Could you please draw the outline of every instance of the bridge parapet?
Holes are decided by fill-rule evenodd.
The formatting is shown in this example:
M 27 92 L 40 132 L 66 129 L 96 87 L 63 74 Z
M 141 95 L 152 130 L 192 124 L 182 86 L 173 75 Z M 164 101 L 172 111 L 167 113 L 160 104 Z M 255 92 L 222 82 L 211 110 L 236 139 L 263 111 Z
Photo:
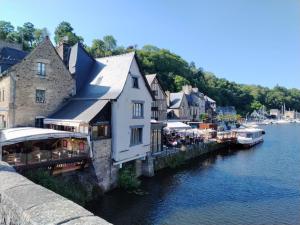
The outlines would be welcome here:
M 11 166 L 4 162 L 0 161 L 0 225 L 9 225 L 13 224 L 20 225 L 38 225 L 49 224 L 82 225 L 109 225 L 111 224 L 99 217 L 94 216 L 92 213 L 82 207 L 67 199 L 43 187 L 32 182 L 16 172 Z

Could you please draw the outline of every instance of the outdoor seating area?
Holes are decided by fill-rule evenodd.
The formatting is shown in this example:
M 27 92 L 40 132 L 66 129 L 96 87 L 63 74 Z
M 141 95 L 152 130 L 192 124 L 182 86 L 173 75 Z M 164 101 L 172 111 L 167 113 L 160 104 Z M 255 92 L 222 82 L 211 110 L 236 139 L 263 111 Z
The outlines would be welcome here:
M 29 128 L 17 128 L 13 129 L 8 129 L 2 132 L 1 139 L 2 160 L 17 168 L 23 168 L 42 165 L 47 166 L 64 163 L 73 162 L 77 159 L 80 161 L 81 159 L 90 157 L 90 149 L 88 139 L 81 134 L 62 131 L 57 131 L 49 129 Z M 14 136 L 10 136 L 10 130 L 14 130 Z M 30 130 L 32 131 L 30 137 L 27 132 Z
M 197 128 L 194 129 L 190 126 L 181 122 L 168 122 L 166 127 L 164 129 L 164 145 L 167 147 L 180 147 L 183 145 L 188 145 L 203 142 L 204 139 L 202 134 L 201 133 Z
M 67 159 L 82 156 L 88 156 L 88 146 L 85 139 L 77 139 L 67 138 L 65 139 L 56 139 L 33 141 L 28 141 L 10 145 L 2 146 L 2 160 L 10 164 L 10 165 L 19 166 L 44 162 L 58 160 Z

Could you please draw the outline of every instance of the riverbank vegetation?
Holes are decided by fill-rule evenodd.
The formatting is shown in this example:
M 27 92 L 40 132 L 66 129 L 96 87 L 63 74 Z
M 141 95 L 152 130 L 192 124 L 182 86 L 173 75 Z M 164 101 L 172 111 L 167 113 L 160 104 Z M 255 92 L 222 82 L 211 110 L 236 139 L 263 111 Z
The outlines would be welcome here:
M 118 185 L 119 187 L 128 191 L 133 191 L 137 190 L 140 186 L 141 182 L 140 181 L 137 177 L 136 174 L 135 169 L 133 166 L 129 165 L 119 170 L 118 181 Z
M 40 185 L 54 192 L 83 206 L 88 202 L 92 200 L 93 197 L 98 196 L 99 196 L 99 192 L 96 188 L 91 191 L 90 191 L 84 186 L 82 182 L 77 179 L 67 179 L 67 177 L 53 176 L 50 175 L 49 171 L 40 169 L 37 169 L 39 170 L 27 172 L 25 175 L 26 177 L 35 183 Z
M 147 74 L 157 73 L 160 80 L 165 90 L 168 90 L 173 92 L 181 90 L 181 86 L 185 84 L 190 84 L 196 87 L 205 94 L 212 97 L 216 101 L 219 106 L 226 106 L 228 105 L 235 106 L 239 114 L 244 115 L 252 110 L 259 109 L 264 106 L 268 109 L 275 108 L 280 109 L 283 104 L 288 108 L 294 109 L 300 111 L 300 89 L 289 89 L 277 85 L 275 88 L 269 88 L 258 85 L 248 85 L 235 83 L 222 78 L 218 78 L 215 74 L 206 71 L 192 62 L 189 63 L 180 56 L 168 50 L 151 45 L 146 45 L 139 49 L 137 45 L 132 45 L 127 47 L 119 46 L 116 39 L 110 35 L 94 39 L 90 47 L 84 44 L 84 39 L 80 36 L 76 34 L 70 23 L 66 22 L 62 22 L 57 27 L 54 33 L 54 39 L 56 44 L 66 36 L 69 44 L 74 44 L 79 41 L 83 44 L 88 52 L 95 57 L 100 57 L 120 54 L 136 50 L 143 72 Z M 30 22 L 24 23 L 24 25 L 15 29 L 11 23 L 6 21 L 0 21 L 0 39 L 11 42 L 22 43 L 25 50 L 31 51 L 46 35 L 49 35 L 47 28 L 37 28 Z

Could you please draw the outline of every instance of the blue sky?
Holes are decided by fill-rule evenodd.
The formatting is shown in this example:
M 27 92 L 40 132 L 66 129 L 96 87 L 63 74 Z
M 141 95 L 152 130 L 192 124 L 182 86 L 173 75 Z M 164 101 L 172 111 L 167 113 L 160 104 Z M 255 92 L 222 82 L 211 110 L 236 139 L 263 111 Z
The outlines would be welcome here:
M 24 1 L 16 0 L 0 0 L 0 20 L 10 21 L 15 26 L 19 26 L 28 21 L 32 22 L 37 27 L 47 27 L 53 36 L 55 27 L 63 20 L 70 22 L 77 34 L 84 37 L 85 43 L 89 45 L 94 38 L 101 38 L 107 34 L 111 34 L 118 40 L 118 44 L 126 46 L 136 44 L 140 47 L 146 44 L 152 44 L 162 48 L 166 48 L 180 55 L 188 61 L 194 61 L 196 65 L 214 73 L 219 77 L 223 77 L 239 83 L 256 84 L 272 87 L 277 84 L 291 88 L 292 87 L 300 88 L 300 0 L 150 0 L 83 0 L 28 0 Z

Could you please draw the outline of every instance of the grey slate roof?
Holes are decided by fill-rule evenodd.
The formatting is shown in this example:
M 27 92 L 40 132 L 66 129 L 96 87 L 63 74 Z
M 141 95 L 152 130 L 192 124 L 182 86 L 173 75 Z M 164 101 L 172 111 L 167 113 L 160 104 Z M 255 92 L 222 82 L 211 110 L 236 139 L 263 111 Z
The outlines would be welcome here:
M 92 70 L 95 62 L 95 59 L 88 54 L 80 43 L 78 43 L 71 47 L 70 48 L 70 52 L 68 60 L 68 67 L 71 74 L 76 75 L 76 88 L 77 92 L 81 90 L 81 89 L 87 81 Z
M 6 70 L 12 66 L 18 63 L 28 54 L 27 52 L 12 48 L 8 47 L 3 47 L 5 48 L 0 49 L 0 60 L 1 72 L 5 71 Z
M 132 63 L 135 58 L 135 53 L 131 52 L 125 54 L 95 59 L 90 56 L 79 43 L 71 48 L 69 60 L 69 69 L 72 74 L 75 74 L 76 80 L 76 85 L 80 87 L 75 97 L 72 99 L 63 107 L 57 112 L 49 118 L 52 119 L 78 120 L 88 122 L 96 116 L 104 107 L 108 101 L 117 99 L 122 92 L 128 76 Z M 144 75 L 142 75 L 144 79 L 146 87 L 147 87 L 151 96 L 153 97 L 149 86 Z
M 129 53 L 120 55 L 101 58 L 96 59 L 88 79 L 79 92 L 76 96 L 76 98 L 80 98 L 107 99 L 117 99 L 121 93 L 125 84 L 135 54 L 136 53 L 133 52 Z
M 179 108 L 181 105 L 181 103 L 184 97 L 185 97 L 184 93 L 180 92 L 176 93 L 170 93 L 170 104 L 169 108 L 172 109 Z
M 109 101 L 107 100 L 78 100 L 72 99 L 74 100 L 71 100 L 62 108 L 50 117 L 50 119 L 74 120 L 82 121 L 87 123 L 91 121 L 105 106 Z

